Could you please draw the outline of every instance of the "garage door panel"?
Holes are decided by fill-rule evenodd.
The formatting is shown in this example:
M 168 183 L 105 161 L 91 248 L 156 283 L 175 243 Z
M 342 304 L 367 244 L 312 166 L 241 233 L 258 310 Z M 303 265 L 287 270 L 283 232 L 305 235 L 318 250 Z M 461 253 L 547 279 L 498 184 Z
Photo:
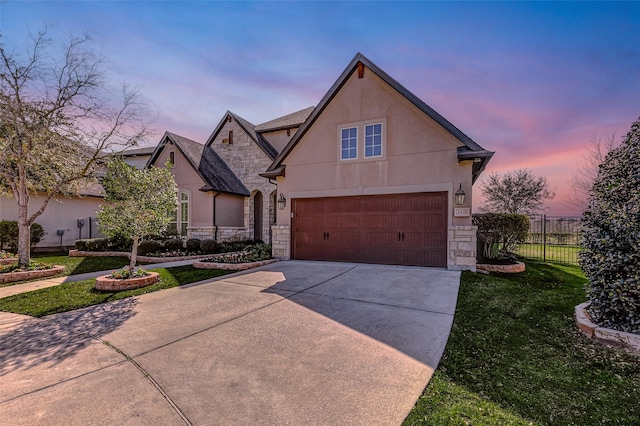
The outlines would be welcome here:
M 418 193 L 389 195 L 303 199 L 292 199 L 292 257 L 296 259 L 321 260 L 428 266 L 446 266 L 447 228 L 447 193 Z

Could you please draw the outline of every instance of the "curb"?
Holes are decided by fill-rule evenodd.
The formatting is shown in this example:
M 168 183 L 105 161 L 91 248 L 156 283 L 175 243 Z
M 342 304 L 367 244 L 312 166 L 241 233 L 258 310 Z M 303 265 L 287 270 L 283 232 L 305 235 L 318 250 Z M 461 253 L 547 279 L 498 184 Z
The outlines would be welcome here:
M 640 335 L 620 331 L 601 327 L 593 322 L 586 308 L 589 306 L 590 302 L 585 302 L 575 307 L 575 317 L 577 325 L 581 332 L 590 339 L 613 347 L 622 348 L 635 352 L 640 352 Z
M 517 262 L 516 264 L 503 265 L 485 264 L 476 264 L 476 269 L 481 270 L 488 272 L 509 273 L 519 273 L 525 271 L 525 264 L 521 262 Z

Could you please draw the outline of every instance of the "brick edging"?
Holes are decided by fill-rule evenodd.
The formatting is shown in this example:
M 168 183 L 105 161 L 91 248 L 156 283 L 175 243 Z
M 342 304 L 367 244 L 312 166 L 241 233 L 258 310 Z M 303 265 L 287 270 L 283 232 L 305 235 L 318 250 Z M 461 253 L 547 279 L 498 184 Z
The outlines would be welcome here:
M 598 326 L 597 324 L 593 323 L 591 317 L 586 308 L 589 306 L 590 302 L 585 302 L 575 307 L 575 319 L 578 327 L 583 334 L 592 340 L 615 347 L 619 347 L 636 352 L 640 352 L 640 335 L 611 329 Z
M 0 274 L 0 284 L 10 283 L 18 281 L 49 277 L 55 275 L 64 271 L 66 267 L 59 265 L 54 265 L 54 267 L 50 269 L 38 270 L 30 271 L 12 272 Z
M 112 278 L 108 275 L 103 276 L 96 278 L 95 289 L 103 291 L 120 291 L 140 288 L 154 284 L 159 281 L 159 274 L 154 272 L 148 272 L 146 276 L 127 279 L 118 279 Z
M 525 264 L 521 262 L 517 262 L 516 264 L 504 265 L 482 264 L 476 264 L 476 268 L 482 270 L 489 272 L 510 273 L 519 273 L 525 271 Z
M 8 258 L 0 259 L 0 265 L 7 265 L 15 262 L 19 260 L 18 259 L 17 257 L 15 258 Z
M 277 262 L 280 259 L 269 259 L 261 261 L 254 262 L 233 264 L 229 263 L 200 262 L 194 262 L 192 267 L 203 269 L 213 269 L 230 270 L 239 271 L 253 268 Z

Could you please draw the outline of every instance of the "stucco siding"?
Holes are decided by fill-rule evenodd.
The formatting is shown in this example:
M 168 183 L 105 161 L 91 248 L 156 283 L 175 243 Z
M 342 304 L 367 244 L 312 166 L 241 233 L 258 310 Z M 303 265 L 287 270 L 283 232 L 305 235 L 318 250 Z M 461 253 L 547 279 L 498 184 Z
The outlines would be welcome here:
M 289 129 L 289 135 L 287 135 L 287 130 L 282 130 L 267 132 L 262 133 L 262 135 L 279 153 L 284 148 L 291 139 L 297 130 L 297 128 Z
M 435 185 L 453 194 L 461 183 L 467 194 L 465 205 L 471 206 L 471 162 L 457 163 L 457 148 L 462 143 L 393 89 L 372 72 L 365 70 L 364 78 L 359 79 L 356 73 L 352 74 L 341 89 L 285 160 L 287 178 L 279 179 L 279 192 L 299 194 L 307 193 L 319 196 L 341 190 L 356 189 L 356 194 L 373 193 L 396 193 L 409 187 L 415 192 L 423 191 Z M 383 154 L 381 158 L 363 158 L 362 141 L 363 135 L 359 134 L 358 159 L 345 161 L 339 159 L 339 129 L 345 126 L 357 126 L 359 133 L 363 133 L 360 123 L 384 122 Z M 453 225 L 470 225 L 470 217 L 453 219 L 453 209 L 449 209 L 450 218 L 449 223 Z M 290 224 L 289 214 L 282 212 L 279 216 L 278 224 Z
M 228 194 L 220 194 L 216 199 L 216 222 L 217 226 L 232 227 L 240 227 L 244 226 L 244 207 L 245 197 Z M 210 196 L 210 202 L 212 202 L 213 196 Z
M 169 157 L 171 151 L 175 152 L 174 157 L 175 166 L 171 170 L 180 192 L 185 193 L 189 195 L 189 226 L 204 226 L 211 225 L 213 213 L 212 206 L 212 195 L 198 190 L 206 184 L 176 146 L 170 143 L 163 148 L 154 164 L 163 167 Z
M 96 197 L 74 197 L 68 198 L 58 197 L 51 200 L 42 215 L 35 220 L 43 227 L 46 234 L 36 248 L 49 248 L 73 246 L 78 238 L 89 238 L 89 218 L 95 219 L 97 210 L 104 199 Z M 0 199 L 0 220 L 6 220 L 17 221 L 17 207 L 13 198 L 4 198 Z M 39 196 L 31 196 L 30 203 L 30 214 L 39 209 L 44 199 Z M 78 228 L 76 219 L 84 219 L 85 223 L 82 228 Z M 61 239 L 57 233 L 58 229 L 64 231 Z

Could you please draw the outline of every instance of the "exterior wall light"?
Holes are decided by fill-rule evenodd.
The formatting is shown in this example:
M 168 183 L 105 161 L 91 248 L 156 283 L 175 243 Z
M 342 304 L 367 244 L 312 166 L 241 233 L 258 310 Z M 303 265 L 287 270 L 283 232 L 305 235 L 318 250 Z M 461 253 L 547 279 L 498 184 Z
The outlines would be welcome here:
M 277 201 L 277 206 L 279 210 L 284 210 L 284 209 L 286 206 L 286 199 L 282 193 L 281 192 L 279 198 Z
M 462 189 L 461 183 L 459 188 L 455 193 L 455 204 L 458 205 L 463 205 L 464 203 L 466 193 L 465 193 Z

